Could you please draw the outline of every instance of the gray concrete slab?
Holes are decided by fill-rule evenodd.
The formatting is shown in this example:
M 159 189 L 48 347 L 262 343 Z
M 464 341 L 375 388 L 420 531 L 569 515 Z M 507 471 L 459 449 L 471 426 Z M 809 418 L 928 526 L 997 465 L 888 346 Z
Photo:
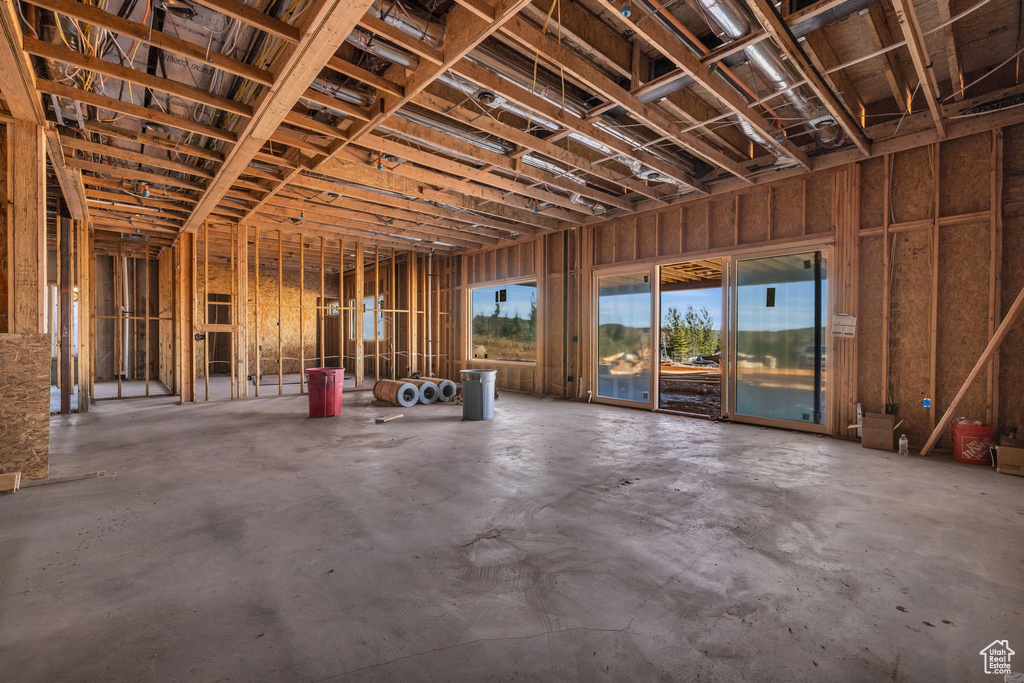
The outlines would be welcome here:
M 462 423 L 458 407 L 379 408 L 363 393 L 347 395 L 340 418 L 311 420 L 301 396 L 178 407 L 168 399 L 98 403 L 94 412 L 53 418 L 53 476 L 105 469 L 104 478 L 32 488 L 0 498 L 0 669 L 4 681 L 924 681 L 986 681 L 980 650 L 997 638 L 1024 652 L 1024 480 L 977 467 L 864 450 L 855 444 L 784 431 L 503 394 L 493 422 Z M 395 412 L 406 417 L 376 426 L 372 417 Z

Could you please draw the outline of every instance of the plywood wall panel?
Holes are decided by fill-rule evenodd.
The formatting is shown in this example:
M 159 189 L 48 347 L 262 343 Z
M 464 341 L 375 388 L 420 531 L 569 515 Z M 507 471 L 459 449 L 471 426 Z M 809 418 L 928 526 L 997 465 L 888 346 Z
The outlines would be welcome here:
M 636 244 L 636 227 L 634 219 L 625 219 L 616 222 L 615 233 L 615 262 L 619 263 L 631 261 L 637 259 Z
M 721 248 L 735 245 L 736 213 L 736 199 L 732 196 L 710 201 L 710 248 Z
M 772 238 L 775 239 L 799 236 L 803 234 L 803 188 L 800 179 L 777 184 L 773 189 L 772 212 Z
M 596 265 L 606 265 L 615 262 L 615 238 L 616 222 L 610 222 L 598 226 L 593 230 L 594 246 L 594 259 Z
M 680 254 L 683 248 L 682 214 L 683 209 L 677 206 L 676 210 L 658 214 L 658 254 L 662 256 L 670 256 Z
M 684 238 L 685 252 L 691 252 L 709 249 L 708 233 L 709 229 L 710 203 L 703 203 L 684 207 Z
M 932 145 L 892 154 L 892 194 L 890 204 L 893 223 L 905 222 L 925 219 L 933 217 L 934 201 L 935 162 Z
M 11 334 L 1 333 L 0 338 L 0 473 L 21 472 L 23 481 L 46 478 L 49 471 L 48 460 L 50 413 L 50 340 L 47 334 Z
M 637 243 L 637 258 L 644 259 L 654 257 L 658 255 L 658 219 L 656 214 L 647 214 L 636 219 Z
M 946 275 L 939 278 L 938 289 L 937 367 L 941 369 L 937 374 L 936 390 L 937 412 L 941 416 L 959 390 L 988 341 L 988 308 L 978 303 L 987 300 L 989 284 L 989 244 L 990 224 L 986 222 L 942 228 L 939 240 L 939 272 Z M 984 421 L 986 410 L 986 385 L 983 376 L 970 387 L 957 409 L 957 414 Z M 942 447 L 952 447 L 949 437 L 945 435 L 938 445 Z
M 810 175 L 806 179 L 806 234 L 815 234 L 831 232 L 834 228 L 832 212 L 833 201 L 834 177 L 832 173 Z
M 739 195 L 739 244 L 747 244 L 767 241 L 769 232 L 769 213 L 768 188 L 760 188 L 760 189 Z
M 881 226 L 883 222 L 883 199 L 885 188 L 884 158 L 878 157 L 860 162 L 860 194 L 859 198 L 860 210 L 860 225 L 862 229 Z
M 927 230 L 892 235 L 893 249 L 892 274 L 890 290 L 889 383 L 890 400 L 898 406 L 898 418 L 905 421 L 900 431 L 906 431 L 912 447 L 921 448 L 930 434 L 929 413 L 923 406 L 923 399 L 929 397 L 930 358 L 929 317 L 931 291 L 930 242 Z
M 882 412 L 881 388 L 883 383 L 881 370 L 882 356 L 883 278 L 883 249 L 881 236 L 860 239 L 858 304 L 859 312 L 857 324 L 858 370 L 858 398 L 867 412 Z
M 949 216 L 986 211 L 990 208 L 989 194 L 992 141 L 992 134 L 988 132 L 978 135 L 941 142 L 940 182 L 942 190 L 940 194 L 940 215 Z

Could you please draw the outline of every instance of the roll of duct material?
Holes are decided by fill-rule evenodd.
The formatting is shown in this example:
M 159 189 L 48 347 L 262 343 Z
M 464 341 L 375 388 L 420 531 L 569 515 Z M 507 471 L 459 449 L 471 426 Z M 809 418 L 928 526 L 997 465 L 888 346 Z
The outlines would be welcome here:
M 400 381 L 414 385 L 419 389 L 419 402 L 427 405 L 435 403 L 439 397 L 439 389 L 437 384 L 433 381 L 425 379 L 406 379 Z
M 453 381 L 445 379 L 427 377 L 422 379 L 436 383 L 437 384 L 439 393 L 438 400 L 442 402 L 451 402 L 455 397 L 458 391 L 458 387 Z
M 420 389 L 415 385 L 407 381 L 381 380 L 375 384 L 373 391 L 374 398 L 391 405 L 406 407 L 411 407 L 420 401 Z

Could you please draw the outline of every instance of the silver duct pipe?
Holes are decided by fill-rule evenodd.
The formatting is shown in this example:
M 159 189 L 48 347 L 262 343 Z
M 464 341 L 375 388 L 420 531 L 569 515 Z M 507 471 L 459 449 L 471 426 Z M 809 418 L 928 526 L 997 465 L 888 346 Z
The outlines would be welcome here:
M 334 98 L 365 109 L 370 107 L 375 102 L 376 97 L 367 92 L 361 91 L 350 87 L 334 84 L 323 79 L 317 78 L 310 84 L 310 88 L 317 91 L 328 95 Z
M 781 91 L 798 115 L 811 126 L 819 143 L 828 148 L 843 143 L 844 134 L 834 121 L 816 126 L 815 119 L 820 119 L 819 108 L 806 97 L 804 88 L 791 86 L 795 80 L 777 52 L 765 40 L 743 50 L 752 65 L 759 69 L 777 92 Z M 698 0 L 720 37 L 732 41 L 739 39 L 751 32 L 751 24 L 748 12 L 733 0 Z M 740 124 L 746 135 L 760 144 L 764 144 L 763 138 L 741 119 Z M 659 21 L 670 30 L 675 30 L 658 12 Z M 745 99 L 749 99 L 746 93 L 742 93 Z
M 357 26 L 345 41 L 357 48 L 386 60 L 410 69 L 415 69 L 419 62 L 418 57 L 388 42 Z
M 369 12 L 383 21 L 403 31 L 436 48 L 441 48 L 445 29 L 444 25 L 418 13 L 414 14 L 399 3 L 394 3 L 385 11 L 380 0 L 375 0 L 372 4 Z M 386 12 L 383 17 L 382 12 Z

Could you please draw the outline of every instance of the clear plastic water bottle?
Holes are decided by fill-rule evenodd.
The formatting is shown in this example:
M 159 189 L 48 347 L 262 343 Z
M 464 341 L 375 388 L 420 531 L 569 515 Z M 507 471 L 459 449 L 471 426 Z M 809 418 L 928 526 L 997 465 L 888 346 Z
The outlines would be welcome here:
M 908 444 L 908 439 L 906 434 L 902 434 L 899 440 L 899 454 L 905 456 L 909 455 Z

